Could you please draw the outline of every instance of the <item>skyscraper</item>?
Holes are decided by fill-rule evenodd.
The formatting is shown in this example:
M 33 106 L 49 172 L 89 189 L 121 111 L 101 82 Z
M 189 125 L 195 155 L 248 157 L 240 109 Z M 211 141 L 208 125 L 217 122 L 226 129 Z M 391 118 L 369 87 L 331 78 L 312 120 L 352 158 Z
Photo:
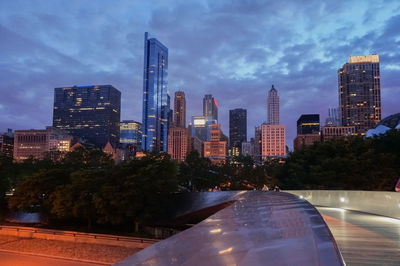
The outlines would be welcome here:
M 185 128 L 186 126 L 186 102 L 185 95 L 183 91 L 177 91 L 176 93 L 175 91 L 174 106 L 174 123 L 176 127 Z
M 242 143 L 247 141 L 247 111 L 248 110 L 239 108 L 239 109 L 230 110 L 229 113 L 229 134 L 230 146 L 232 153 L 232 155 L 237 156 L 242 153 L 241 152 Z
M 114 147 L 118 146 L 120 135 L 119 123 L 120 125 L 120 115 L 121 93 L 117 89 L 110 85 L 83 85 L 81 86 L 55 88 L 54 98 L 53 123 L 54 127 L 68 131 L 70 135 L 78 138 L 82 141 L 96 146 L 102 148 L 109 142 Z
M 169 105 L 169 95 L 167 89 L 168 63 L 168 48 L 164 46 L 161 42 L 154 38 L 149 38 L 148 34 L 146 31 L 144 42 L 144 65 L 143 88 L 143 102 L 142 125 L 143 136 L 142 139 L 142 149 L 150 151 L 162 151 L 167 152 L 168 126 L 170 106 Z
M 342 126 L 355 126 L 357 134 L 363 134 L 369 129 L 373 128 L 381 119 L 381 106 L 380 83 L 379 55 L 369 55 L 367 56 L 350 56 L 349 62 L 345 64 L 338 71 L 339 99 L 339 107 Z
M 208 94 L 204 96 L 203 101 L 203 116 L 206 117 L 207 120 L 214 120 L 218 121 L 218 105 L 215 99 L 211 94 Z
M 267 123 L 273 125 L 279 125 L 280 121 L 279 104 L 279 97 L 277 91 L 274 87 L 274 85 L 273 84 L 268 94 L 267 101 Z

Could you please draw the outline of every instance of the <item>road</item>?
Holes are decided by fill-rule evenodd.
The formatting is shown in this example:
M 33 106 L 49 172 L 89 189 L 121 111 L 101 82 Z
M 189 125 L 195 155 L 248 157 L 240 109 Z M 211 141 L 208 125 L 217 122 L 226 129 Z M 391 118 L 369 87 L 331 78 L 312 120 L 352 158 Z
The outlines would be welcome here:
M 317 207 L 327 223 L 336 241 L 345 261 L 347 266 L 370 265 L 400 265 L 400 220 L 381 216 L 335 208 Z
M 19 254 L 15 253 L 0 251 L 0 266 L 58 266 L 90 266 L 103 265 L 105 264 L 90 263 L 68 260 L 52 258 L 40 256 L 30 255 Z

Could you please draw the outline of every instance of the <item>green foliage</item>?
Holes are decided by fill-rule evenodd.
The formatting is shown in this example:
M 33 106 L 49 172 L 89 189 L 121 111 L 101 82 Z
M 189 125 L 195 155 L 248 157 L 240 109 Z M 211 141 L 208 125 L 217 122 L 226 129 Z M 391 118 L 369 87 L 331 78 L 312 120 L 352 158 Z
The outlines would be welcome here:
M 400 174 L 400 131 L 392 130 L 385 134 L 368 139 L 357 137 L 345 140 L 334 140 L 315 144 L 298 151 L 291 153 L 286 160 L 286 163 L 279 168 L 275 175 L 279 180 L 281 186 L 286 189 L 338 189 L 361 190 L 393 190 L 396 181 Z

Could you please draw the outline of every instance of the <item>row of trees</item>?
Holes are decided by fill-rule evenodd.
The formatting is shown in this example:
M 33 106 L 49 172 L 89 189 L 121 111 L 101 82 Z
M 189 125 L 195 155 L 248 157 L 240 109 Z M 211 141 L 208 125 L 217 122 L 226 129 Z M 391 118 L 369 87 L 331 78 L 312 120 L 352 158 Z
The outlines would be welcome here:
M 284 189 L 346 189 L 369 190 L 392 190 L 400 172 L 400 131 L 393 130 L 384 135 L 369 139 L 356 138 L 319 143 L 292 153 L 283 161 L 271 160 L 257 166 L 251 157 L 239 157 L 231 159 L 222 165 L 213 165 L 209 159 L 200 157 L 196 151 L 189 154 L 184 162 L 180 163 L 173 160 L 166 154 L 149 154 L 142 158 L 115 164 L 108 155 L 99 150 L 79 148 L 54 161 L 54 153 L 41 160 L 30 159 L 20 163 L 13 162 L 10 158 L 0 157 L 0 194 L 5 195 L 6 191 L 13 191 L 12 196 L 0 198 L 0 207 L 4 210 L 40 211 L 51 219 L 59 221 L 85 221 L 89 227 L 93 224 L 138 224 L 150 221 L 152 217 L 161 217 L 171 209 L 169 195 L 179 192 L 206 191 L 217 186 L 224 190 L 261 189 L 265 184 L 271 187 L 278 185 Z

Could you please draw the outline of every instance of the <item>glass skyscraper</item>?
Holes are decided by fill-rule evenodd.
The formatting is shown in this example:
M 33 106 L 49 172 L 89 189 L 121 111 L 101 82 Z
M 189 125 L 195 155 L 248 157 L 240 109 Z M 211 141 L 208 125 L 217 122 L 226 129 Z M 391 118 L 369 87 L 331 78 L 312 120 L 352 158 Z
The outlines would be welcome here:
M 120 143 L 123 144 L 131 144 L 138 147 L 141 147 L 142 137 L 142 124 L 133 120 L 123 120 L 120 124 Z
M 218 105 L 215 99 L 211 94 L 208 94 L 204 96 L 203 101 L 203 116 L 206 117 L 207 120 L 214 120 L 218 121 Z
M 164 46 L 161 42 L 154 38 L 150 38 L 146 31 L 144 42 L 144 65 L 143 90 L 142 137 L 142 149 L 146 151 L 162 151 L 167 152 L 168 147 L 167 143 L 168 137 L 169 115 L 171 115 L 170 110 L 170 98 L 167 89 L 168 63 L 168 48 Z
M 120 91 L 110 85 L 84 85 L 69 87 L 55 88 L 54 98 L 53 123 L 54 127 L 68 131 L 70 135 L 77 137 L 81 141 L 88 144 L 92 144 L 100 148 L 104 148 L 108 141 L 114 147 L 119 146 L 120 131 L 119 127 L 120 119 L 120 113 L 121 95 Z
M 232 154 L 236 156 L 242 153 L 241 152 L 242 143 L 247 141 L 247 110 L 245 109 L 237 108 L 239 109 L 230 110 L 229 113 L 229 133 L 230 147 L 232 151 Z

